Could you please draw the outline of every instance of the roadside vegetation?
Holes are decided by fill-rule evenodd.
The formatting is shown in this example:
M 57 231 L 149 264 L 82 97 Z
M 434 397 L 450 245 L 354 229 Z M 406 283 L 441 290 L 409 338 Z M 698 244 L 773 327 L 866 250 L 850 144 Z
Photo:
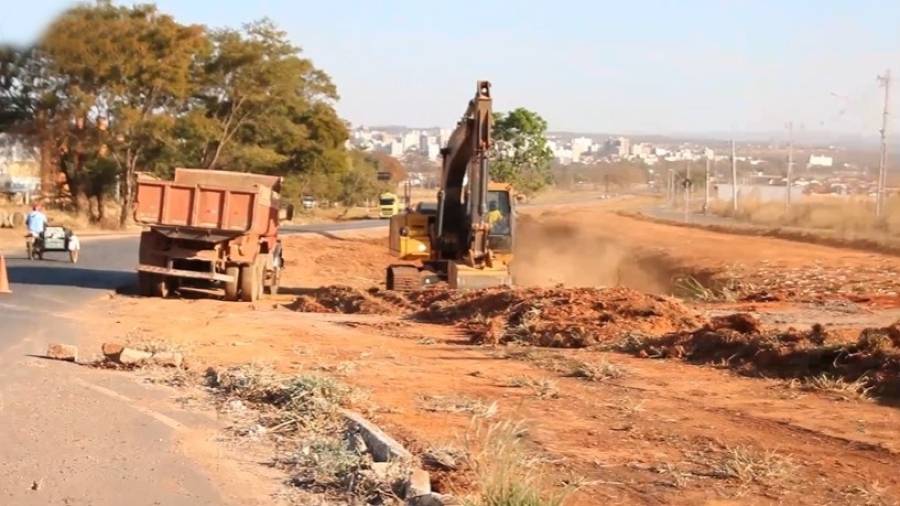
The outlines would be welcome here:
M 731 202 L 717 201 L 710 207 L 713 213 L 722 216 L 734 218 L 740 221 L 759 226 L 796 228 L 830 232 L 847 239 L 872 238 L 881 238 L 888 236 L 900 237 L 900 196 L 887 199 L 884 217 L 880 219 L 875 217 L 874 203 L 871 199 L 867 199 L 832 196 L 810 196 L 802 201 L 793 203 L 790 210 L 786 209 L 783 202 L 765 202 L 752 198 L 742 199 L 737 213 L 732 209 Z

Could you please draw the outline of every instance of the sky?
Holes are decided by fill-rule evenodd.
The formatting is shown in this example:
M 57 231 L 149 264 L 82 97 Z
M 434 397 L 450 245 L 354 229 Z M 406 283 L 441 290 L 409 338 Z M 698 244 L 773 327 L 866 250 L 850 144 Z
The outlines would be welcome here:
M 372 1 L 206 0 L 157 0 L 158 7 L 183 22 L 230 28 L 265 16 L 274 20 L 317 66 L 331 75 L 342 97 L 336 105 L 340 114 L 355 125 L 451 126 L 459 118 L 479 79 L 492 81 L 495 111 L 524 106 L 541 114 L 555 131 L 662 134 L 784 132 L 787 121 L 794 121 L 796 131 L 823 131 L 877 138 L 883 94 L 875 77 L 891 67 L 900 82 L 900 0 L 834 0 L 528 1 L 449 1 L 403 0 Z M 73 3 L 65 0 L 0 0 L 0 41 L 24 44 L 36 39 L 54 16 Z M 900 127 L 895 114 L 889 128 Z M 900 104 L 900 86 L 892 89 Z

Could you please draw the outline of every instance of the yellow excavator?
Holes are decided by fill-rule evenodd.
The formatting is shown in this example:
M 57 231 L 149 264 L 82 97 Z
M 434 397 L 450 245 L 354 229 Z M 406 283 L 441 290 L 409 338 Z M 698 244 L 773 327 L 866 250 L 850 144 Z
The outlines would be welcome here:
M 512 260 L 514 220 L 514 201 L 512 185 L 489 182 L 488 157 L 492 142 L 492 101 L 489 81 L 478 81 L 475 96 L 469 103 L 465 113 L 442 150 L 442 172 L 436 203 L 420 203 L 417 207 L 393 216 L 390 221 L 389 247 L 392 253 L 406 263 L 392 265 L 387 268 L 386 285 L 389 290 L 409 291 L 444 282 L 454 289 L 471 289 L 512 284 L 510 265 Z

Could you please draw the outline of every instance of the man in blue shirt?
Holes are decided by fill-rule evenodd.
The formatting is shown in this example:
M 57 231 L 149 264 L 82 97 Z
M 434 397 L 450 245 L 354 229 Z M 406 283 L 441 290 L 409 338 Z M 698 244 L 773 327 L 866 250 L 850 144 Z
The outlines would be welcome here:
M 41 210 L 41 206 L 36 204 L 32 207 L 32 211 L 27 216 L 25 224 L 30 234 L 36 237 L 40 235 L 45 229 L 47 222 L 47 217 Z
M 29 260 L 34 258 L 34 241 L 43 233 L 47 223 L 47 217 L 41 210 L 41 206 L 36 204 L 32 207 L 32 211 L 28 215 L 25 222 L 28 232 L 26 239 L 26 247 Z

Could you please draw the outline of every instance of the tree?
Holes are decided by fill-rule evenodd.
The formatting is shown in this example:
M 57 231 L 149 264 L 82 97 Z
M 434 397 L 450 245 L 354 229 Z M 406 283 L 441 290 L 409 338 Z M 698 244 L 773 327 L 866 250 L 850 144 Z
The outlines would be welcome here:
M 286 33 L 276 28 L 269 19 L 246 24 L 243 30 L 223 29 L 211 33 L 212 50 L 200 69 L 200 89 L 194 98 L 192 110 L 182 121 L 183 132 L 191 141 L 197 165 L 208 168 L 227 167 L 236 169 L 286 173 L 298 162 L 306 164 L 322 164 L 325 150 L 342 149 L 347 136 L 346 127 L 328 102 L 337 99 L 336 89 L 327 74 L 316 68 L 310 60 L 300 57 L 300 49 L 289 42 Z
M 490 167 L 491 177 L 494 181 L 510 183 L 519 191 L 528 194 L 536 192 L 552 182 L 552 176 L 550 168 L 552 154 L 547 145 L 546 134 L 547 122 L 537 114 L 522 107 L 507 113 L 495 113 L 493 133 L 495 142 Z
M 49 59 L 49 66 L 69 84 L 66 91 L 77 124 L 86 125 L 92 122 L 98 126 L 98 138 L 118 168 L 122 207 L 119 222 L 123 226 L 130 216 L 134 195 L 136 173 L 139 167 L 151 165 L 171 137 L 176 115 L 184 109 L 186 100 L 193 90 L 192 75 L 197 56 L 207 48 L 207 41 L 203 27 L 180 25 L 171 16 L 160 13 L 152 4 L 118 8 L 109 2 L 99 2 L 93 6 L 78 6 L 67 11 L 50 26 L 39 46 Z
M 119 222 L 124 225 L 130 215 L 134 197 L 136 172 L 142 170 L 168 175 L 175 165 L 263 172 L 316 182 L 337 197 L 352 161 L 344 145 L 349 136 L 347 126 L 332 107 L 338 93 L 327 74 L 316 68 L 268 19 L 246 25 L 242 30 L 227 29 L 210 32 L 203 27 L 182 25 L 150 5 L 116 6 L 107 0 L 68 9 L 50 25 L 46 35 L 31 49 L 0 48 L 0 127 L 30 135 L 41 147 L 43 165 L 64 171 L 75 202 L 83 191 L 101 200 L 117 182 L 122 206 Z M 111 178 L 110 166 L 117 168 Z

